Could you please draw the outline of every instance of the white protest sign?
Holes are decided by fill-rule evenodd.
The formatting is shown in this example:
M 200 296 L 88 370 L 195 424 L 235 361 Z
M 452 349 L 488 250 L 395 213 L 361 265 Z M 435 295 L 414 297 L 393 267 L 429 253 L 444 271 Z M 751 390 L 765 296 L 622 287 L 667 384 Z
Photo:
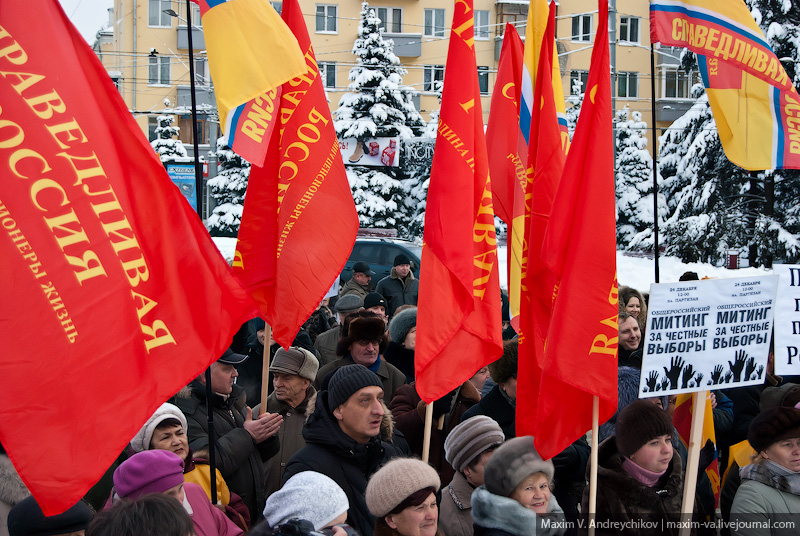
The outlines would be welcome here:
M 778 276 L 769 276 L 705 280 L 651 285 L 649 308 L 643 346 L 644 353 L 640 386 L 640 397 L 660 396 L 723 388 L 760 384 L 764 381 L 778 281 Z
M 774 333 L 775 353 L 775 375 L 800 375 L 800 265 L 774 265 L 773 273 L 779 277 L 778 292 L 775 309 L 775 329 Z

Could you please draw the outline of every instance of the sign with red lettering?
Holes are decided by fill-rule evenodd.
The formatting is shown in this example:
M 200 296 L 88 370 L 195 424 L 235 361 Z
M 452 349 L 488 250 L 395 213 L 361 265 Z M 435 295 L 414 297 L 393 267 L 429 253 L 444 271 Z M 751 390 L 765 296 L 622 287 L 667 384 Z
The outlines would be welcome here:
M 258 312 L 214 246 L 200 220 L 172 182 L 98 59 L 54 0 L 4 4 L 0 21 L 0 212 L 0 404 L 0 438 L 16 469 L 47 515 L 58 513 L 73 505 L 95 484 L 154 410 L 221 355 L 242 323 Z
M 651 284 L 647 321 L 641 344 L 643 355 L 639 397 L 661 396 L 714 389 L 764 384 L 778 281 L 777 275 L 760 277 L 719 279 L 658 284 Z M 620 351 L 626 346 L 629 339 L 625 331 L 626 325 L 620 323 Z

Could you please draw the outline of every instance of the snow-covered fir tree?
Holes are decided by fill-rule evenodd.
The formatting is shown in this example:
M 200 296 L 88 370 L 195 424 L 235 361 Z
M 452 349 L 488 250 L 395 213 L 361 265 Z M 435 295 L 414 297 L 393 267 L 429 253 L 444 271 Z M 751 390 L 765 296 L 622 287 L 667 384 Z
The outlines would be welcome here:
M 224 138 L 217 139 L 217 147 L 216 154 L 218 158 L 220 171 L 217 176 L 207 181 L 210 195 L 216 200 L 216 205 L 207 221 L 207 226 L 211 235 L 233 237 L 237 236 L 242 215 L 244 199 L 250 171 L 250 163 L 234 152 L 224 143 Z
M 622 249 L 645 250 L 652 251 L 654 246 L 653 231 L 654 217 L 652 167 L 652 159 L 648 150 L 646 134 L 647 125 L 642 119 L 641 113 L 637 111 L 631 112 L 627 107 L 617 112 L 616 137 L 616 187 L 617 239 L 618 247 Z M 663 219 L 667 212 L 667 206 L 663 194 L 659 193 L 659 224 L 663 226 Z
M 795 263 L 800 257 L 800 244 L 798 240 L 800 233 L 800 170 L 772 170 L 758 173 L 751 181 L 754 210 L 750 216 L 753 228 L 753 238 L 748 252 L 752 263 L 771 266 L 774 257 Z M 779 59 L 796 88 L 800 88 L 800 13 L 795 2 L 784 0 L 746 0 L 755 19 L 764 32 L 771 47 Z
M 668 202 L 669 216 L 664 225 L 664 240 L 667 254 L 678 256 L 686 262 L 722 262 L 728 250 L 740 248 L 747 242 L 747 222 L 743 212 L 743 187 L 748 177 L 747 172 L 733 165 L 724 155 L 705 90 L 700 83 L 692 87 L 692 95 L 697 101 L 684 115 L 674 122 L 660 139 L 660 173 L 663 178 L 662 190 Z
M 377 137 L 392 137 L 407 138 L 420 136 L 425 125 L 412 100 L 413 90 L 402 83 L 406 71 L 393 51 L 394 42 L 383 38 L 380 20 L 366 2 L 363 2 L 357 38 L 352 51 L 358 57 L 356 66 L 350 69 L 348 91 L 340 100 L 334 123 L 339 139 L 354 138 L 359 144 L 354 155 L 344 155 L 345 158 L 357 159 L 367 145 L 368 141 Z M 399 168 L 376 168 L 361 166 L 348 166 L 348 176 L 362 226 L 393 228 L 399 229 L 407 226 L 413 215 L 407 212 L 407 204 L 402 201 L 407 192 L 402 181 L 410 178 Z
M 159 154 L 162 162 L 173 160 L 175 157 L 182 158 L 187 157 L 187 152 L 181 141 L 175 138 L 179 135 L 180 129 L 174 125 L 175 117 L 169 114 L 162 114 L 157 117 L 158 125 L 155 130 L 156 139 L 151 141 L 151 145 L 158 155 Z
M 582 106 L 583 100 L 585 96 L 585 92 L 583 86 L 583 82 L 578 78 L 573 81 L 571 94 L 566 96 L 565 100 L 568 106 L 567 106 L 565 111 L 568 128 L 568 132 L 571 140 L 574 135 L 575 130 Z

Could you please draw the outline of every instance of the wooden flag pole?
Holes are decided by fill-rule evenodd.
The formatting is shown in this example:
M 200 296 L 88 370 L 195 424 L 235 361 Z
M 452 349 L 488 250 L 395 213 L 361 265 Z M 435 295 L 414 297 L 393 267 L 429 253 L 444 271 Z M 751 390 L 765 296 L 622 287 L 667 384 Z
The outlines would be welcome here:
M 590 485 L 588 514 L 590 522 L 588 529 L 589 536 L 594 536 L 595 532 L 595 527 L 591 521 L 596 512 L 597 477 L 598 461 L 598 447 L 599 425 L 599 398 L 596 394 L 593 398 L 591 450 L 590 459 Z
M 259 415 L 263 414 L 267 412 L 267 399 L 269 392 L 269 377 L 270 355 L 270 347 L 269 343 L 271 336 L 271 326 L 265 323 L 265 340 L 263 356 L 262 375 L 261 400 Z
M 424 430 L 424 434 L 422 456 L 422 461 L 428 462 L 429 458 L 431 435 L 431 431 L 433 419 L 433 403 L 428 403 L 426 407 Z
M 708 391 L 701 391 L 693 394 L 692 418 L 688 449 L 687 465 L 685 473 L 683 498 L 681 512 L 682 521 L 679 536 L 689 536 L 691 532 L 690 521 L 692 517 L 698 472 L 699 457 L 702 446 L 698 443 L 702 440 L 702 431 L 706 400 L 708 396 Z M 676 451 L 673 455 L 679 455 Z

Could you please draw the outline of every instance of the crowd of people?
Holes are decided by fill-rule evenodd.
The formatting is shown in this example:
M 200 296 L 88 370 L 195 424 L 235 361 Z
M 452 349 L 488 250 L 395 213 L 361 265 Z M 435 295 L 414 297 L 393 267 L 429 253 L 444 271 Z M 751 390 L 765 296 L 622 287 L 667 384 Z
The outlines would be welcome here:
M 209 382 L 203 373 L 153 413 L 106 475 L 84 499 L 63 514 L 46 518 L 15 472 L 4 451 L 0 457 L 0 535 L 110 535 L 219 536 L 283 534 L 323 534 L 375 536 L 523 536 L 585 533 L 591 522 L 599 534 L 652 534 L 645 522 L 657 523 L 659 533 L 679 533 L 687 452 L 673 425 L 674 397 L 638 398 L 648 296 L 633 288 L 619 287 L 619 410 L 599 431 L 596 514 L 589 519 L 589 443 L 584 436 L 550 460 L 541 459 L 532 436 L 515 437 L 518 342 L 506 323 L 503 356 L 433 404 L 428 463 L 422 461 L 427 405 L 415 390 L 414 359 L 418 283 L 405 256 L 397 256 L 391 274 L 371 289 L 372 272 L 366 262 L 355 263 L 353 277 L 336 299 L 322 305 L 304 325 L 291 348 L 279 348 L 260 319 L 249 321 L 228 350 L 210 367 Z M 714 391 L 710 393 L 717 444 L 708 443 L 700 454 L 692 533 L 789 534 L 800 513 L 800 385 L 773 374 L 769 368 L 764 385 Z M 722 482 L 718 500 L 705 470 L 716 458 Z M 261 366 L 269 358 L 269 394 L 264 399 Z M 213 434 L 209 428 L 208 409 L 213 413 Z

